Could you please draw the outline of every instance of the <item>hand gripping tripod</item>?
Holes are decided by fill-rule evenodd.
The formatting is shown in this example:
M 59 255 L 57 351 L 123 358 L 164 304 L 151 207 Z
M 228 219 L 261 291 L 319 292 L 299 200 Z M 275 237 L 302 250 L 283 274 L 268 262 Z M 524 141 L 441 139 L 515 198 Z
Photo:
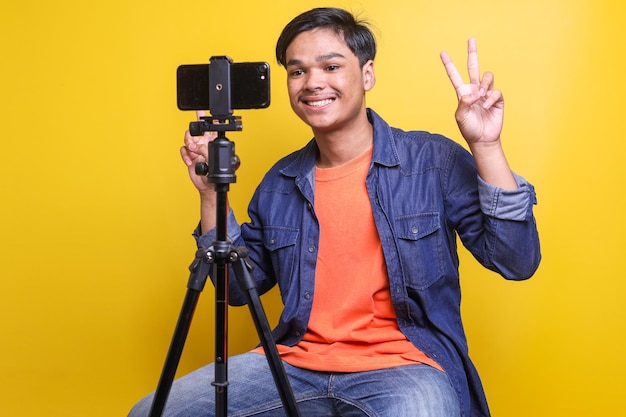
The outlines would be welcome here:
M 215 388 L 215 415 L 221 417 L 227 416 L 227 390 L 228 384 L 227 373 L 228 357 L 227 344 L 229 267 L 231 266 L 240 287 L 246 294 L 246 299 L 287 417 L 299 417 L 299 412 L 292 390 L 272 336 L 268 321 L 260 301 L 254 280 L 251 276 L 252 267 L 247 260 L 247 250 L 242 247 L 233 247 L 227 236 L 227 223 L 228 211 L 227 194 L 230 184 L 236 181 L 235 171 L 239 165 L 239 161 L 234 152 L 234 143 L 226 138 L 225 131 L 242 130 L 241 117 L 232 115 L 228 99 L 225 107 L 220 103 L 211 102 L 211 113 L 216 114 L 227 114 L 226 116 L 202 117 L 200 121 L 190 123 L 190 133 L 194 136 L 200 136 L 207 131 L 215 131 L 219 134 L 216 139 L 209 143 L 209 163 L 196 165 L 196 172 L 200 175 L 206 175 L 209 182 L 215 185 L 217 201 L 216 224 L 216 239 L 210 247 L 197 249 L 194 260 L 189 268 L 191 273 L 187 285 L 187 291 L 150 411 L 150 417 L 160 417 L 163 412 L 175 375 L 197 302 L 204 287 L 211 267 L 216 290 L 215 303 L 215 380 L 211 383 Z

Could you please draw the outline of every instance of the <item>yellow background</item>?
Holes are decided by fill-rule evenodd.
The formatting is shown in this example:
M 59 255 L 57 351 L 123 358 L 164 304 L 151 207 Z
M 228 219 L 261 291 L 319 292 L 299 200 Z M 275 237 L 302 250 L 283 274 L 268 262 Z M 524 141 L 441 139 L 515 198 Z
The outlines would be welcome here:
M 274 64 L 273 49 L 280 30 L 296 14 L 326 1 L 123 1 L 89 2 L 74 0 L 43 1 L 3 0 L 0 6 L 1 83 L 0 154 L 0 416 L 123 417 L 134 402 L 156 386 L 182 300 L 195 247 L 190 234 L 198 218 L 198 200 L 177 152 L 193 112 L 178 112 L 175 103 L 175 70 L 179 64 L 207 62 L 210 56 L 228 54 L 236 61 L 267 60 L 272 66 L 272 105 L 268 110 L 242 111 L 244 132 L 231 134 L 243 163 L 229 197 L 243 219 L 247 202 L 262 173 L 279 157 L 305 144 L 311 132 L 292 114 L 287 103 L 283 69 Z M 477 36 L 482 68 L 493 70 L 506 99 L 504 142 L 512 167 L 536 185 L 539 201 L 537 210 L 544 260 L 534 279 L 521 283 L 509 283 L 482 269 L 462 250 L 463 311 L 472 355 L 480 371 L 494 416 L 621 416 L 626 406 L 624 234 L 626 153 L 624 28 L 626 7 L 619 2 L 592 0 L 465 1 L 455 0 L 335 1 L 335 5 L 361 12 L 376 25 L 378 38 L 377 85 L 367 102 L 393 125 L 442 133 L 460 140 L 453 118 L 455 97 L 437 54 L 445 48 L 460 67 L 464 67 L 467 37 Z M 202 294 L 179 370 L 185 372 L 213 359 L 213 289 L 209 286 Z M 231 355 L 250 348 L 258 340 L 247 309 L 231 309 Z M 272 324 L 279 310 L 275 291 L 263 299 Z

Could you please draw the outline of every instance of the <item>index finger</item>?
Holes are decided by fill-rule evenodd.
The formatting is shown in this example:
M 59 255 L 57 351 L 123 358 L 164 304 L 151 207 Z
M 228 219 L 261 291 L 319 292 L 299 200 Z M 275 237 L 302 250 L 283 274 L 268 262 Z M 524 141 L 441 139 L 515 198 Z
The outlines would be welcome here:
M 453 85 L 457 94 L 458 98 L 472 94 L 471 85 L 465 84 L 462 77 L 454 64 L 446 52 L 445 51 L 440 54 L 443 63 L 446 69 L 447 74 Z
M 456 67 L 447 53 L 444 50 L 440 55 L 443 64 L 446 70 L 447 74 L 455 89 L 458 89 L 464 85 L 463 79 Z
M 206 116 L 206 111 L 204 110 L 196 110 L 196 115 L 198 120 L 202 119 L 200 118 Z

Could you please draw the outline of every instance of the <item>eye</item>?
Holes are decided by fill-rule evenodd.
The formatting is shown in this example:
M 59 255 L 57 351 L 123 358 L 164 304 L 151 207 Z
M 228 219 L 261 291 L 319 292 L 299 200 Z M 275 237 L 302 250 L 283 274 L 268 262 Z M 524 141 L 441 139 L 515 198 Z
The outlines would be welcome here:
M 296 77 L 301 75 L 304 74 L 304 71 L 300 69 L 294 69 L 296 70 L 292 70 L 289 75 L 292 77 Z
M 327 71 L 332 72 L 337 70 L 341 67 L 340 66 L 335 64 L 331 64 L 326 67 L 326 69 Z

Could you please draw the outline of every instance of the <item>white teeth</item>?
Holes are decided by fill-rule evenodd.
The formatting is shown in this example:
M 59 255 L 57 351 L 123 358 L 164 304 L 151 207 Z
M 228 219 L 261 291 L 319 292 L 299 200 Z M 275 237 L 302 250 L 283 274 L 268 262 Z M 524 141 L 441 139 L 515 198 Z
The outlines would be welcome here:
M 320 107 L 331 103 L 334 101 L 331 99 L 324 99 L 326 100 L 316 101 L 310 101 L 306 103 L 309 105 L 315 107 Z

